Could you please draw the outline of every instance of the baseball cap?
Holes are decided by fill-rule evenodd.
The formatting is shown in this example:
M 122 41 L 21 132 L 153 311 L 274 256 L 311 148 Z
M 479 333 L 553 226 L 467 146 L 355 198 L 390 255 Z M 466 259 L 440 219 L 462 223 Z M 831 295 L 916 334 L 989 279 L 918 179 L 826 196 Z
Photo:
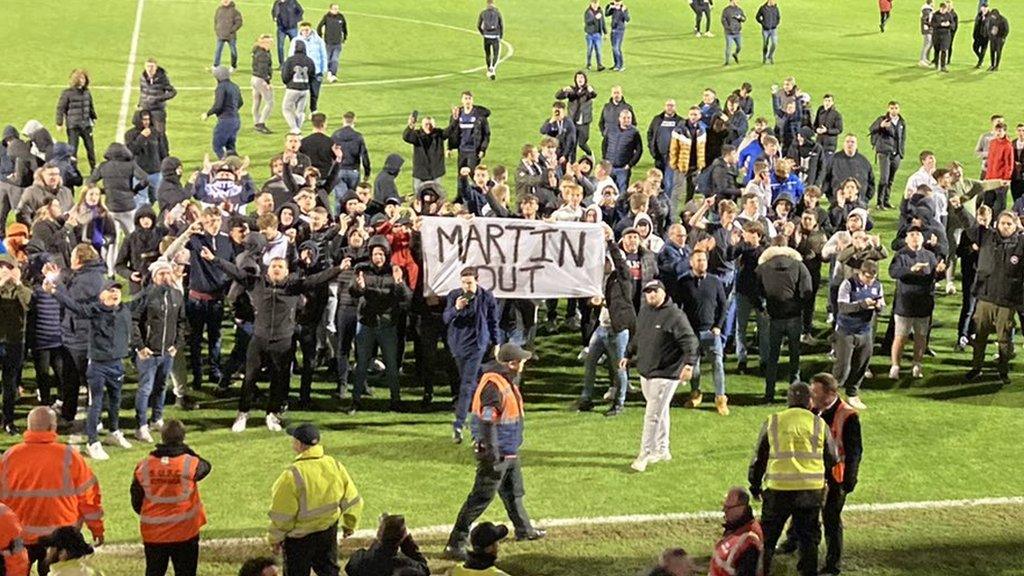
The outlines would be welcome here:
M 505 363 L 520 360 L 525 360 L 531 358 L 532 354 L 518 345 L 513 343 L 508 343 L 501 345 L 496 355 L 496 360 L 501 363 Z
M 118 280 L 114 279 L 106 280 L 102 286 L 102 291 L 109 290 L 113 288 L 123 289 L 123 284 Z
M 474 527 L 470 535 L 470 541 L 474 550 L 483 550 L 489 547 L 493 544 L 505 538 L 509 535 L 509 529 L 504 525 L 496 525 L 490 522 L 483 522 Z
M 630 226 L 632 227 L 628 227 L 623 230 L 620 237 L 624 237 L 627 235 L 631 234 L 635 234 L 639 235 L 639 231 L 634 227 Z
M 400 206 L 402 202 L 400 198 L 396 197 L 389 197 L 385 199 L 384 204 L 387 205 L 391 204 Z
M 287 433 L 292 437 L 296 439 L 306 446 L 315 446 L 319 444 L 320 440 L 320 433 L 316 426 L 310 423 L 302 423 L 287 429 Z
M 647 292 L 652 291 L 658 289 L 665 290 L 665 285 L 659 280 L 652 280 L 644 284 L 642 291 Z

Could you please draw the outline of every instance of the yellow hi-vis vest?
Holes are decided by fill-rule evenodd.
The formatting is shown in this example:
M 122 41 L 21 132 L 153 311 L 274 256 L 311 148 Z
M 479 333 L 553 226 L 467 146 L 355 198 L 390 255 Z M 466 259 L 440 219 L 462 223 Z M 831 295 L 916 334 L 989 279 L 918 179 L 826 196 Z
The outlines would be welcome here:
M 803 408 L 791 408 L 769 416 L 766 431 L 770 448 L 765 481 L 765 488 L 782 491 L 813 490 L 825 488 L 825 466 L 823 454 L 827 441 L 828 427 L 822 418 Z
M 314 446 L 299 454 L 292 465 L 282 473 L 273 486 L 273 500 L 269 515 L 271 521 L 267 540 L 272 544 L 278 544 L 286 538 L 298 538 L 328 529 L 341 519 L 343 527 L 354 531 L 357 527 L 363 506 L 363 501 L 346 469 L 332 457 L 324 454 L 323 446 Z

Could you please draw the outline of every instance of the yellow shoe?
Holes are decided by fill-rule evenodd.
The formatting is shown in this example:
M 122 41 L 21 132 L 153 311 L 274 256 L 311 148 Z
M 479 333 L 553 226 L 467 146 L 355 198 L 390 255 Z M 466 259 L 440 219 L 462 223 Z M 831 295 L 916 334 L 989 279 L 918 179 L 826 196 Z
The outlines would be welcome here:
M 728 416 L 730 412 L 728 405 L 728 397 L 724 395 L 716 396 L 715 402 L 716 408 L 719 414 L 723 416 Z
M 702 401 L 702 393 L 699 391 L 692 391 L 688 400 L 684 403 L 684 407 L 689 408 L 697 408 L 701 405 Z

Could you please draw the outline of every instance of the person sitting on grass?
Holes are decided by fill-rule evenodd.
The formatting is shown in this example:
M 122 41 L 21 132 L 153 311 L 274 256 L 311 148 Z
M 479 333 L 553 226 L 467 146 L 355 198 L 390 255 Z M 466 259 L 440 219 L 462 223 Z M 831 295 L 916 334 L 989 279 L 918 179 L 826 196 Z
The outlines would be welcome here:
M 427 561 L 413 537 L 407 530 L 404 515 L 390 515 L 385 513 L 381 517 L 376 537 L 369 547 L 355 551 L 344 569 L 348 576 L 375 576 L 400 573 L 412 576 L 429 576 L 430 572 Z

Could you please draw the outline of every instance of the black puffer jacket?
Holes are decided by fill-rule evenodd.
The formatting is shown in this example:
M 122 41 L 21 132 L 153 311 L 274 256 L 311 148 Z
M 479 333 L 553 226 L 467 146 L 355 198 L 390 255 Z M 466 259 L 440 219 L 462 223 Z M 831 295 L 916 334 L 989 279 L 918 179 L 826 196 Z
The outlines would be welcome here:
M 90 176 L 88 182 L 92 184 L 102 181 L 106 197 L 107 208 L 112 212 L 127 212 L 135 209 L 134 193 L 148 187 L 147 173 L 140 168 L 135 162 L 132 153 L 124 144 L 112 143 L 104 154 L 104 160 Z
M 66 88 L 61 94 L 56 109 L 56 118 L 55 123 L 59 126 L 65 126 L 69 128 L 83 128 L 92 126 L 97 117 L 94 106 L 92 97 L 87 87 L 79 88 Z
M 160 111 L 165 110 L 166 106 L 166 102 L 172 99 L 177 95 L 177 91 L 171 84 L 165 71 L 162 67 L 158 67 L 152 78 L 149 77 L 144 73 L 140 75 L 140 98 L 138 106 L 139 110 Z
M 9 139 L 6 147 L 8 160 L 12 165 L 13 170 L 7 181 L 12 184 L 19 187 L 24 188 L 32 185 L 34 177 L 35 170 L 40 167 L 41 163 L 37 157 L 32 154 L 29 144 L 17 138 Z
M 677 379 L 684 365 L 695 366 L 699 359 L 698 350 L 698 339 L 683 311 L 667 296 L 661 307 L 653 308 L 645 302 L 642 306 L 637 319 L 637 331 L 631 334 L 630 342 L 627 348 L 626 357 L 635 360 L 637 371 L 645 378 L 658 378 Z
M 331 140 L 342 149 L 343 154 L 340 165 L 341 170 L 358 170 L 361 164 L 365 178 L 369 178 L 371 171 L 370 159 L 363 135 L 351 126 L 345 126 L 332 133 Z
M 368 249 L 365 245 L 357 248 L 343 244 L 345 237 L 339 234 L 332 243 L 331 252 L 334 263 L 340 265 L 346 258 L 350 260 L 350 267 L 341 273 L 338 279 L 338 307 L 357 307 L 360 299 L 351 295 L 350 288 L 355 284 L 356 274 L 356 269 L 364 266 L 369 259 Z
M 581 125 L 590 125 L 593 119 L 593 101 L 598 95 L 592 86 L 587 81 L 582 87 L 575 85 L 575 75 L 574 78 L 574 85 L 568 90 L 562 89 L 556 92 L 555 98 L 559 100 L 568 100 L 568 118 L 572 120 L 574 124 Z M 577 74 L 582 74 L 582 72 L 577 72 Z

